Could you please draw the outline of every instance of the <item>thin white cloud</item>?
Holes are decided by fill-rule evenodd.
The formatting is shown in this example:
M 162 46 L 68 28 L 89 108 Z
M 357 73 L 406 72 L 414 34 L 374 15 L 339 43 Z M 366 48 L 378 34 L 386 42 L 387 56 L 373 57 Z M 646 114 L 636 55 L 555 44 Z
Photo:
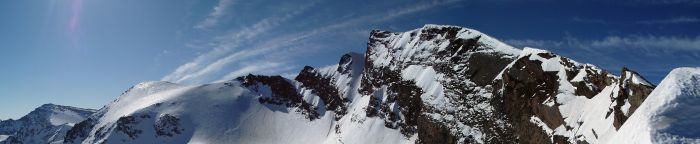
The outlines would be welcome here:
M 277 73 L 286 71 L 296 68 L 286 63 L 276 62 L 253 62 L 251 61 L 246 65 L 234 71 L 229 73 L 220 79 L 215 82 L 218 82 L 227 81 L 235 78 L 238 77 L 253 73 Z
M 213 49 L 196 57 L 194 60 L 180 66 L 173 72 L 163 77 L 162 80 L 165 81 L 178 82 L 176 83 L 185 82 L 191 80 L 199 79 L 203 76 L 218 70 L 222 69 L 222 67 L 231 62 L 239 59 L 233 58 L 239 55 L 245 55 L 240 58 L 251 56 L 249 53 L 257 54 L 266 49 L 260 50 L 247 50 L 241 51 L 231 54 L 230 53 L 238 48 L 241 43 L 249 41 L 266 32 L 277 27 L 284 22 L 300 14 L 304 11 L 316 4 L 311 2 L 311 4 L 305 5 L 294 11 L 280 16 L 272 16 L 261 20 L 248 27 L 245 27 L 238 31 L 215 38 L 216 42 Z
M 179 83 L 185 82 L 194 83 L 201 83 L 204 78 L 209 75 L 218 72 L 230 64 L 236 62 L 252 58 L 259 58 L 263 55 L 269 55 L 280 52 L 278 49 L 292 46 L 292 45 L 300 43 L 300 40 L 304 38 L 303 36 L 297 34 L 289 35 L 268 39 L 264 42 L 246 49 L 241 49 L 218 59 L 208 58 L 216 53 L 201 55 L 197 58 L 206 59 L 213 59 L 206 61 L 193 61 L 181 66 L 174 72 L 162 79 L 165 81 L 171 81 Z M 281 59 L 284 57 L 277 57 L 277 59 Z
M 200 69 L 196 71 L 189 73 L 185 73 L 173 81 L 178 82 L 183 82 L 188 81 L 197 83 L 201 82 L 200 79 L 204 76 L 213 72 L 221 70 L 223 67 L 232 62 L 234 62 L 254 56 L 269 51 L 269 49 L 246 49 L 234 53 L 230 55 L 212 62 Z M 188 64 L 184 65 L 187 68 L 191 68 L 192 66 Z
M 213 7 L 212 11 L 203 21 L 196 25 L 195 24 L 195 28 L 201 29 L 205 29 L 214 26 L 218 23 L 219 20 L 224 14 L 235 2 L 234 0 L 220 0 L 218 4 L 214 7 Z
M 462 1 L 463 0 L 447 0 L 445 1 L 434 1 L 423 3 L 414 4 L 392 9 L 389 9 L 383 13 L 380 13 L 353 18 L 327 26 L 318 28 L 309 31 L 298 33 L 295 39 L 299 40 L 318 35 L 320 33 L 324 33 L 330 31 L 364 24 L 385 22 L 399 17 L 434 8 L 440 6 Z
M 162 78 L 165 81 L 196 83 L 206 82 L 205 79 L 219 72 L 233 63 L 244 61 L 249 58 L 260 57 L 264 55 L 282 55 L 280 49 L 289 48 L 296 50 L 305 49 L 302 47 L 292 47 L 296 45 L 304 45 L 314 37 L 318 36 L 323 33 L 344 28 L 365 24 L 382 22 L 394 19 L 403 16 L 459 1 L 460 0 L 448 0 L 446 1 L 435 1 L 424 3 L 420 3 L 394 9 L 390 9 L 385 12 L 353 18 L 330 25 L 296 33 L 271 37 L 266 37 L 263 43 L 254 44 L 246 49 L 235 50 L 243 42 L 249 42 L 257 38 L 260 34 L 278 26 L 287 20 L 305 11 L 309 6 L 287 14 L 280 17 L 272 17 L 264 19 L 255 24 L 240 31 L 217 38 L 219 42 L 213 50 L 199 56 L 192 61 L 181 66 L 172 73 Z M 261 69 L 261 67 L 248 66 L 247 69 L 234 71 L 219 79 L 219 81 L 231 79 L 232 77 L 245 72 L 251 73 Z M 269 64 L 270 65 L 264 65 L 266 69 L 284 69 L 285 66 Z M 287 59 L 293 56 L 282 56 L 275 59 Z
M 700 50 L 700 37 L 690 38 L 686 37 L 664 36 L 654 36 L 650 35 L 646 36 L 629 36 L 625 37 L 615 36 L 610 36 L 600 40 L 591 41 L 590 46 L 594 48 L 652 48 L 664 49 L 687 50 Z
M 510 45 L 521 46 L 545 48 L 548 47 L 560 47 L 565 44 L 564 43 L 560 41 L 550 40 L 544 40 L 526 39 L 508 39 L 510 40 L 506 40 L 503 42 L 510 44 Z
M 506 42 L 513 42 L 512 45 L 520 47 L 531 46 L 535 46 L 539 48 L 551 50 L 556 53 L 572 58 L 581 62 L 592 63 L 605 69 L 615 71 L 624 66 L 639 70 L 648 76 L 653 76 L 660 78 L 673 68 L 684 66 L 698 66 L 693 62 L 700 59 L 700 37 L 664 36 L 645 35 L 647 36 L 632 35 L 628 36 L 609 36 L 597 39 L 584 39 L 572 37 L 567 37 L 561 40 L 506 40 Z
M 684 50 L 700 50 L 700 37 L 690 38 L 692 37 L 666 36 L 657 36 L 649 35 L 645 36 L 633 35 L 627 36 L 608 36 L 600 39 L 592 40 L 583 40 L 579 38 L 569 37 L 562 40 L 545 40 L 523 39 L 515 39 L 505 40 L 505 42 L 513 45 L 525 47 L 526 46 L 530 47 L 553 48 L 585 48 L 589 49 L 602 48 L 620 48 L 643 49 L 661 49 Z
M 461 1 L 463 0 L 446 0 L 444 1 L 434 1 L 426 3 L 416 5 L 412 5 L 405 7 L 396 9 L 391 11 L 387 14 L 380 17 L 377 21 L 385 21 L 397 18 L 405 15 L 410 14 L 417 12 L 426 10 L 440 6 L 457 2 Z
M 642 21 L 641 21 L 637 23 L 646 24 L 674 24 L 693 23 L 700 23 L 700 18 L 690 17 L 677 17 L 669 19 L 652 20 Z

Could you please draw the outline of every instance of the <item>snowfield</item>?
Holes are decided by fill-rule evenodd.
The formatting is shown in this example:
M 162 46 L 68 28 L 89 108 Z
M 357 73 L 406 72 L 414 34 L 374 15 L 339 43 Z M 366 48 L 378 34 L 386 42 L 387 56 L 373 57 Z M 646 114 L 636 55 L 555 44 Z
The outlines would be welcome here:
M 269 86 L 263 86 L 255 91 L 242 87 L 240 81 L 232 80 L 227 82 L 189 86 L 165 82 L 145 82 L 137 85 L 130 89 L 116 100 L 97 112 L 102 114 L 88 136 L 83 141 L 74 141 L 73 143 L 189 143 L 282 143 L 298 144 L 315 143 L 408 143 L 412 140 L 403 136 L 398 130 L 386 128 L 383 120 L 375 118 L 369 118 L 364 115 L 362 101 L 367 101 L 367 97 L 354 97 L 355 104 L 350 106 L 351 112 L 338 121 L 334 120 L 334 112 L 321 109 L 321 115 L 319 119 L 310 120 L 297 112 L 298 108 L 290 108 L 283 106 L 259 103 L 258 98 L 273 95 Z M 354 54 L 353 60 L 358 62 L 352 65 L 354 71 L 344 75 L 336 72 L 338 65 L 333 65 L 318 70 L 324 75 L 334 77 L 342 87 L 344 93 L 351 93 L 356 96 L 357 91 L 351 91 L 352 87 L 358 86 L 360 82 L 349 78 L 354 73 L 356 78 L 362 70 L 361 58 Z M 165 116 L 172 116 L 179 120 L 171 128 L 181 130 L 169 136 L 159 135 L 153 127 Z M 318 97 L 302 87 L 297 82 L 293 82 L 296 88 L 302 93 L 305 100 L 311 102 L 317 106 L 324 106 Z M 126 116 L 131 116 L 135 118 L 126 128 L 137 132 L 130 135 L 121 128 L 120 121 Z
M 622 127 L 607 143 L 636 143 L 640 144 L 657 143 L 700 143 L 700 112 L 700 68 L 677 68 L 670 72 L 653 92 L 649 96 L 641 106 Z
M 7 135 L 0 135 L 0 142 L 2 142 L 6 140 L 9 136 Z

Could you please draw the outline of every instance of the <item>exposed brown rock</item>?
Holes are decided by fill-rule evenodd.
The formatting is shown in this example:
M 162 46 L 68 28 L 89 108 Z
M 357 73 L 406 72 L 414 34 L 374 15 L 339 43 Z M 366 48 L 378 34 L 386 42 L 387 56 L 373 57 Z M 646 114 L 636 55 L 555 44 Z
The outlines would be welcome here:
M 352 60 L 352 56 L 349 54 L 344 54 L 341 58 L 338 64 L 339 64 L 337 70 L 339 73 L 344 74 L 349 74 L 351 72 L 352 68 L 351 66 L 353 62 Z
M 64 142 L 69 143 L 71 143 L 79 141 L 84 138 L 88 136 L 91 129 L 96 124 L 97 120 L 93 118 L 89 118 L 85 120 L 74 125 L 66 134 L 64 138 Z
M 132 139 L 136 139 L 142 132 L 142 130 L 135 128 L 136 126 L 140 121 L 136 120 L 137 118 L 138 117 L 130 116 L 123 116 L 125 117 L 120 117 L 117 121 L 117 126 L 115 130 L 119 132 L 121 132 L 125 134 L 130 138 Z
M 269 87 L 272 93 L 272 96 L 261 97 L 258 99 L 260 103 L 265 103 L 279 105 L 284 105 L 287 107 L 298 107 L 298 111 L 306 115 L 310 120 L 317 119 L 319 115 L 314 106 L 303 100 L 302 96 L 298 93 L 293 85 L 286 79 L 280 76 L 259 76 L 250 74 L 247 76 L 239 77 L 235 79 L 240 82 L 243 87 L 246 87 L 254 91 L 259 91 L 261 85 L 265 85 Z
M 443 109 L 436 109 L 424 104 L 420 108 L 422 112 L 451 114 L 456 120 L 448 122 L 440 122 L 430 119 L 424 119 L 417 123 L 417 131 L 420 141 L 443 140 L 447 142 L 456 142 L 461 139 L 468 143 L 476 142 L 473 136 L 445 131 L 438 135 L 423 136 L 419 133 L 428 133 L 439 126 L 448 129 L 453 129 L 457 125 L 467 125 L 479 129 L 486 137 L 481 139 L 486 143 L 515 143 L 515 135 L 509 134 L 509 127 L 498 121 L 505 121 L 504 111 L 500 109 L 502 103 L 500 95 L 494 95 L 489 98 L 482 96 L 482 93 L 488 93 L 491 89 L 489 85 L 500 71 L 508 65 L 513 59 L 498 53 L 478 52 L 476 51 L 491 48 L 478 42 L 481 36 L 469 39 L 456 38 L 456 34 L 464 29 L 456 27 L 448 27 L 446 28 L 425 28 L 418 37 L 415 32 L 410 35 L 412 40 L 414 36 L 424 40 L 428 40 L 437 43 L 448 42 L 447 47 L 443 50 L 432 51 L 433 55 L 429 58 L 425 57 L 421 58 L 410 57 L 411 61 L 403 62 L 391 61 L 389 65 L 396 66 L 397 71 L 386 67 L 374 67 L 373 60 L 368 57 L 376 52 L 374 48 L 389 45 L 383 37 L 394 34 L 380 31 L 373 31 L 372 36 L 369 40 L 365 63 L 364 74 L 361 82 L 360 93 L 364 95 L 371 95 L 379 88 L 383 86 L 391 87 L 395 83 L 401 83 L 401 69 L 409 65 L 431 66 L 437 73 L 445 75 L 448 79 L 442 82 L 445 89 L 445 95 L 451 102 L 461 108 L 456 111 L 448 112 Z M 371 97 L 366 116 L 378 116 L 388 121 L 387 127 L 395 127 L 392 121 L 397 119 L 397 115 L 390 112 L 386 102 L 390 102 L 396 98 L 390 97 L 383 103 L 380 98 Z M 497 109 L 487 113 L 483 107 L 474 107 L 483 103 L 488 103 Z M 388 48 L 389 53 L 403 49 L 401 48 Z M 439 36 L 448 39 L 435 39 Z M 432 58 L 436 60 L 428 60 Z
M 656 86 L 651 86 L 639 84 L 632 83 L 630 78 L 635 75 L 641 77 L 638 73 L 623 67 L 619 81 L 619 89 L 618 96 L 614 100 L 616 104 L 613 108 L 614 119 L 613 126 L 618 130 L 624 123 L 636 110 L 642 103 L 655 87 Z M 628 101 L 631 105 L 626 116 L 625 113 L 624 115 L 622 106 L 625 106 L 625 101 Z M 633 75 L 627 75 L 628 72 Z
M 420 97 L 423 93 L 420 87 L 417 87 L 413 81 L 400 81 L 400 82 L 393 84 L 389 87 L 389 97 L 395 97 L 401 113 L 404 115 L 403 123 L 399 124 L 402 133 L 409 136 L 415 133 L 417 129 L 416 127 L 418 123 L 418 117 L 421 116 L 422 112 L 423 103 Z
M 463 28 L 455 27 L 444 27 L 440 28 L 429 28 L 423 29 L 421 34 L 420 37 L 421 40 L 431 40 L 438 36 L 439 35 L 444 35 L 446 39 L 452 39 L 456 38 L 456 34 Z
M 582 68 L 580 68 L 587 72 L 585 73 L 587 74 L 583 79 L 583 81 L 577 82 L 571 82 L 572 85 L 576 87 L 575 94 L 585 96 L 589 99 L 593 98 L 596 94 L 600 93 L 605 87 L 612 84 L 613 80 L 613 78 L 608 76 L 608 72 L 603 70 L 598 70 L 586 65 Z M 568 78 L 572 78 L 574 77 L 570 77 Z
M 336 114 L 336 119 L 338 119 L 347 113 L 347 109 L 344 103 L 349 101 L 341 96 L 334 82 L 331 78 L 325 77 L 318 73 L 314 68 L 309 66 L 305 66 L 303 70 L 298 74 L 295 80 L 301 83 L 303 88 L 304 87 L 311 90 L 313 94 L 318 95 L 324 103 L 327 110 L 335 111 L 337 115 Z
M 156 136 L 165 136 L 172 137 L 175 135 L 180 134 L 185 130 L 182 128 L 180 128 L 180 119 L 172 115 L 168 114 L 164 114 L 163 116 L 159 117 L 157 121 L 155 123 L 154 128 L 156 132 Z
M 420 116 L 418 119 L 418 130 L 419 128 L 418 134 L 419 138 L 417 143 L 424 144 L 456 144 L 458 138 L 453 135 L 448 128 L 443 125 L 439 123 L 437 123 L 424 116 Z
M 514 63 L 513 67 L 504 71 L 503 76 L 503 90 L 504 106 L 506 114 L 514 129 L 514 133 L 519 137 L 518 143 L 552 143 L 548 135 L 538 126 L 530 122 L 531 117 L 535 116 L 542 120 L 549 128 L 556 128 L 563 124 L 563 118 L 559 112 L 557 103 L 552 107 L 541 104 L 549 99 L 556 101 L 555 96 L 559 86 L 557 72 L 547 72 L 543 71 L 541 66 L 542 62 L 529 60 L 530 55 L 526 57 L 519 59 Z
M 466 77 L 468 78 L 478 86 L 485 86 L 491 84 L 496 76 L 513 60 L 508 58 L 504 58 L 503 56 L 491 54 L 481 53 L 474 53 L 468 59 L 469 63 L 469 67 L 467 69 L 466 73 Z
M 421 114 L 423 105 L 420 96 L 423 93 L 420 87 L 415 86 L 415 82 L 411 81 L 400 80 L 400 73 L 396 71 L 392 71 L 387 68 L 365 68 L 365 75 L 363 75 L 362 88 L 360 89 L 360 93 L 371 96 L 369 104 L 366 108 L 366 115 L 369 117 L 378 116 L 385 119 L 385 127 L 394 128 L 399 128 L 402 133 L 408 137 L 416 133 L 418 122 L 418 118 Z M 381 87 L 383 84 L 388 86 L 386 101 L 372 95 L 375 91 L 377 87 Z M 400 113 L 395 113 L 398 111 L 392 111 L 389 106 L 394 103 L 398 104 Z M 400 114 L 404 115 L 404 119 L 401 119 Z
M 553 57 L 557 56 L 551 53 L 538 53 L 537 55 L 543 58 L 548 59 L 555 58 Z

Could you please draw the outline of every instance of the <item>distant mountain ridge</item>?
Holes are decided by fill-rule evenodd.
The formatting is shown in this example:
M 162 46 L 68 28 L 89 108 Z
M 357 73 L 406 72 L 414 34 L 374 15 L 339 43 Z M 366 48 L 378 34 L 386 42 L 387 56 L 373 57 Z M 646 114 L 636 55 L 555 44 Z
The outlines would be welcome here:
M 349 53 L 342 56 L 337 64 L 319 68 L 305 66 L 293 80 L 279 76 L 247 75 L 225 82 L 200 85 L 182 85 L 169 82 L 143 82 L 132 87 L 114 101 L 84 119 L 65 132 L 63 143 L 609 143 L 632 135 L 626 123 L 647 123 L 649 109 L 664 111 L 658 105 L 648 106 L 660 99 L 660 91 L 669 91 L 663 81 L 660 90 L 636 72 L 623 67 L 618 76 L 590 64 L 580 63 L 548 51 L 532 48 L 517 49 L 494 38 L 475 30 L 456 26 L 426 25 L 422 28 L 400 33 L 377 30 L 370 32 L 366 54 Z M 661 142 L 695 142 L 700 136 L 686 133 L 680 134 L 666 131 L 660 135 L 651 130 L 653 136 L 675 135 Z M 675 73 L 672 79 L 692 79 L 697 72 Z M 700 89 L 700 85 L 677 83 L 692 89 Z M 700 95 L 692 91 L 683 96 L 690 97 Z M 656 137 L 650 136 L 648 141 L 657 143 Z M 696 117 L 675 116 L 680 120 Z M 684 71 L 700 71 L 695 68 Z
M 87 117 L 93 114 L 96 110 L 57 105 L 53 104 L 44 104 L 18 120 L 8 120 L 0 121 L 0 136 L 5 137 L 0 142 L 1 143 L 62 143 L 66 132 L 72 128 L 74 124 L 81 122 Z

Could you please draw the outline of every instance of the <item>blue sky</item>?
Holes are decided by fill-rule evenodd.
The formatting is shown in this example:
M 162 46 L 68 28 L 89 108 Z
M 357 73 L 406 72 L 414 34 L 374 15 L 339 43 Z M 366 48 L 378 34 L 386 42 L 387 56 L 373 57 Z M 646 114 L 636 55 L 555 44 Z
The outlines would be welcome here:
M 593 64 L 616 73 L 624 66 L 636 70 L 656 84 L 674 67 L 687 66 L 700 66 L 700 0 L 686 0 L 571 1 L 539 0 L 528 1 L 498 0 L 384 1 L 362 0 L 358 1 L 304 0 L 276 1 L 210 0 L 6 0 L 0 3 L 0 119 L 18 118 L 44 103 L 51 103 L 91 108 L 99 108 L 114 99 L 129 87 L 142 81 L 163 80 L 189 84 L 198 84 L 230 79 L 247 73 L 293 75 L 305 65 L 322 66 L 336 63 L 340 55 L 347 52 L 364 52 L 369 31 L 375 29 L 394 31 L 407 31 L 430 23 L 462 26 L 476 29 L 518 47 L 528 46 L 550 50 L 578 61 Z

